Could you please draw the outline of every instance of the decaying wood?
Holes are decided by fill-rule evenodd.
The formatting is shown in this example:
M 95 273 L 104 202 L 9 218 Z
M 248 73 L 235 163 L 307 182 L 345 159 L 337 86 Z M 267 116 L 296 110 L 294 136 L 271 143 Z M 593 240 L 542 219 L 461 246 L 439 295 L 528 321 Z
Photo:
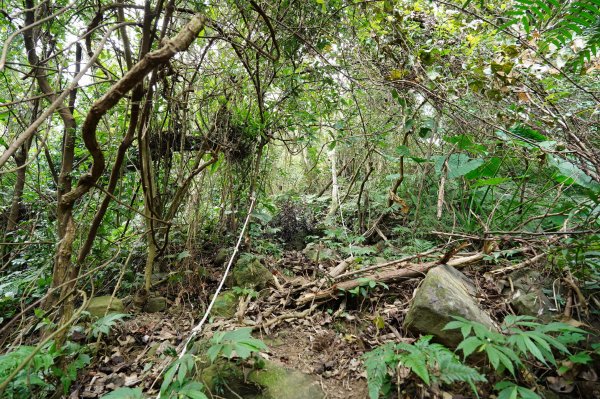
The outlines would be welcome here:
M 407 256 L 400 259 L 395 260 L 377 264 L 364 268 L 357 270 L 350 271 L 346 273 L 340 275 L 335 278 L 337 280 L 343 279 L 357 274 L 362 274 L 366 272 L 378 269 L 394 266 L 399 266 L 403 264 L 407 264 L 409 260 L 417 258 L 425 257 L 435 252 L 439 251 L 438 246 L 427 251 L 413 255 Z
M 422 276 L 431 268 L 440 264 L 439 260 L 417 264 L 413 263 L 404 265 L 402 269 L 384 270 L 369 274 L 357 279 L 340 282 L 322 291 L 306 293 L 296 300 L 296 304 L 300 306 L 309 303 L 336 296 L 342 291 L 350 290 L 363 284 L 365 279 L 367 279 L 378 282 L 388 282 L 397 280 Z M 447 262 L 448 266 L 459 267 L 483 259 L 484 253 L 477 253 L 473 255 L 454 259 Z
M 329 277 L 333 278 L 337 277 L 346 271 L 346 270 L 355 260 L 354 256 L 350 256 L 342 261 L 329 272 Z
M 496 276 L 514 271 L 525 267 L 535 263 L 542 259 L 546 257 L 546 253 L 541 253 L 531 258 L 517 264 L 495 270 L 489 272 L 489 274 Z

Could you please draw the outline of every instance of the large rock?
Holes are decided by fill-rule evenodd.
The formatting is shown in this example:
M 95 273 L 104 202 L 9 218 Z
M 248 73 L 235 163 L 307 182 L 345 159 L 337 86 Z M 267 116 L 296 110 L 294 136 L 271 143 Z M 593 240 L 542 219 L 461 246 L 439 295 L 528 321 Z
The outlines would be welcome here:
M 240 365 L 227 361 L 221 360 L 201 371 L 199 378 L 211 392 L 215 392 L 219 381 L 226 383 L 229 389 L 221 389 L 222 397 L 229 399 L 237 399 L 241 397 L 248 399 L 321 399 L 325 397 L 318 380 L 311 376 L 297 371 L 285 368 L 269 361 L 265 361 L 265 365 L 263 369 L 244 370 Z
M 274 280 L 272 273 L 264 266 L 256 256 L 249 254 L 243 254 L 236 263 L 232 273 L 232 277 L 235 285 L 244 288 L 250 288 L 258 291 L 264 288 Z
M 114 298 L 110 296 L 99 296 L 91 298 L 88 306 L 86 310 L 93 316 L 99 318 L 104 316 L 108 308 L 107 314 L 116 313 L 124 313 L 124 305 L 120 298 Z
M 441 265 L 430 270 L 417 291 L 404 321 L 404 327 L 422 334 L 435 336 L 438 341 L 450 347 L 456 347 L 463 339 L 460 330 L 443 330 L 446 324 L 453 320 L 452 316 L 459 316 L 471 321 L 478 322 L 492 329 L 496 329 L 494 323 L 488 314 L 479 307 L 474 297 L 476 293 L 476 288 L 466 276 L 451 266 Z

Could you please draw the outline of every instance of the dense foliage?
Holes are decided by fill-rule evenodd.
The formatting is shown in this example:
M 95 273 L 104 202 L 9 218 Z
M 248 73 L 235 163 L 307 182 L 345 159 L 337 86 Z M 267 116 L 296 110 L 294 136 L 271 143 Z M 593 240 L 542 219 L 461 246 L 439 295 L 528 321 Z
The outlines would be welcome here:
M 588 317 L 597 317 L 600 268 L 600 3 L 596 0 L 414 0 L 353 1 L 347 0 L 223 0 L 66 1 L 6 0 L 0 3 L 0 214 L 0 395 L 42 397 L 59 388 L 67 392 L 94 351 L 72 341 L 89 296 L 152 293 L 154 276 L 161 272 L 192 290 L 203 286 L 183 271 L 203 269 L 219 249 L 233 246 L 247 215 L 251 215 L 242 250 L 275 259 L 312 241 L 315 247 L 333 249 L 367 267 L 376 256 L 395 259 L 448 244 L 450 239 L 469 239 L 490 265 L 512 256 L 515 243 L 541 242 L 549 269 L 568 283 L 570 298 L 559 298 L 561 306 L 574 306 Z M 450 328 L 461 328 L 465 339 L 459 347 L 465 358 L 475 352 L 486 353 L 494 371 L 515 376 L 525 359 L 557 366 L 553 351 L 568 357 L 570 348 L 560 338 L 580 331 L 561 324 L 539 325 L 528 319 L 510 319 L 503 334 L 488 334 L 457 320 Z M 464 381 L 471 385 L 486 379 L 449 350 L 423 337 L 413 345 L 399 344 L 379 348 L 367 358 L 372 398 L 376 398 L 400 363 L 428 385 Z M 248 335 L 241 344 L 215 340 L 210 356 L 244 354 L 266 348 Z M 179 385 L 160 388 L 181 395 L 201 388 L 184 380 L 194 363 L 183 357 L 168 376 Z M 99 343 L 122 316 L 107 316 L 83 328 L 87 341 Z M 511 383 L 497 386 L 501 397 L 527 397 L 529 388 Z M 370 291 L 388 285 L 368 280 L 348 293 L 367 298 Z

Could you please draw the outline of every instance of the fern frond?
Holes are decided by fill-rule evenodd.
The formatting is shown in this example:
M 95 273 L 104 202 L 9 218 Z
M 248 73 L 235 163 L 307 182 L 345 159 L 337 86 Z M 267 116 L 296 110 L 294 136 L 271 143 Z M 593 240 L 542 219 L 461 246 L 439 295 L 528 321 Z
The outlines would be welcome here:
M 540 51 L 546 51 L 551 44 L 560 47 L 568 47 L 577 34 L 585 39 L 585 45 L 581 50 L 577 51 L 574 65 L 577 69 L 596 56 L 600 54 L 600 0 L 580 0 L 560 2 L 556 0 L 516 0 L 516 5 L 505 15 L 509 17 L 509 21 L 501 26 L 502 30 L 520 23 L 528 35 L 534 29 L 542 33 L 542 39 L 540 43 Z
M 464 364 L 452 357 L 445 357 L 439 361 L 440 371 L 440 377 L 443 382 L 449 384 L 457 382 L 465 382 L 469 383 L 476 382 L 485 382 L 486 378 L 482 374 L 478 373 L 475 369 Z

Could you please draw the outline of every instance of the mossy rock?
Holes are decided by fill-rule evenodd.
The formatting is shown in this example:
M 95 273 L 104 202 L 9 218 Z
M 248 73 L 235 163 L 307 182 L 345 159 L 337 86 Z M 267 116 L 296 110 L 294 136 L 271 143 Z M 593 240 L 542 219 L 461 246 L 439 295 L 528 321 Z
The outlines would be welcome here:
M 309 375 L 300 372 L 295 370 L 291 370 L 277 365 L 272 362 L 266 362 L 265 367 L 260 370 L 253 370 L 248 376 L 248 380 L 262 387 L 263 393 L 265 399 L 317 399 L 325 397 L 324 393 L 320 387 L 318 380 Z
M 103 317 L 108 308 L 107 314 L 118 313 L 124 313 L 124 305 L 121 299 L 115 297 L 107 296 L 99 296 L 91 298 L 86 310 L 93 316 L 98 318 Z
M 432 335 L 440 342 L 449 347 L 456 347 L 463 339 L 460 330 L 443 330 L 446 324 L 454 320 L 452 316 L 459 316 L 471 321 L 478 322 L 492 329 L 496 329 L 495 325 L 488 313 L 480 308 L 475 298 L 476 288 L 466 276 L 451 266 L 443 265 L 431 269 L 416 292 L 404 321 L 404 327 L 408 329 L 424 335 Z
M 167 307 L 167 301 L 165 297 L 150 297 L 145 305 L 143 310 L 148 313 L 155 313 L 164 311 Z
M 219 360 L 214 364 L 202 370 L 198 378 L 207 388 L 210 392 L 217 393 L 227 399 L 232 399 L 242 397 L 246 399 L 320 399 L 325 397 L 324 393 L 320 387 L 318 380 L 311 376 L 297 371 L 288 369 L 266 360 L 263 369 L 254 369 L 249 372 L 236 363 L 223 360 Z M 223 389 L 219 388 L 226 384 L 228 388 Z
M 232 272 L 233 283 L 237 286 L 244 288 L 250 288 L 258 291 L 266 287 L 267 285 L 272 283 L 274 279 L 272 273 L 263 265 L 258 257 L 250 254 L 243 254 L 237 262 Z
M 232 291 L 223 291 L 218 295 L 213 307 L 211 311 L 211 315 L 218 317 L 230 318 L 234 316 L 236 312 L 238 303 L 238 298 L 236 294 Z
M 229 258 L 231 254 L 231 250 L 228 248 L 220 248 L 217 252 L 215 256 L 213 261 L 214 265 L 219 266 L 221 266 L 225 264 L 225 263 Z
M 511 306 L 517 314 L 536 317 L 545 322 L 549 322 L 552 318 L 552 304 L 549 298 L 543 292 L 543 278 L 539 272 L 532 270 L 520 270 L 511 274 L 509 277 L 512 284 L 507 287 L 503 292 L 509 300 Z
M 334 250 L 327 247 L 321 244 L 315 243 L 310 243 L 303 249 L 302 253 L 309 259 L 313 262 L 317 263 L 318 262 L 332 260 L 336 259 L 338 256 Z

